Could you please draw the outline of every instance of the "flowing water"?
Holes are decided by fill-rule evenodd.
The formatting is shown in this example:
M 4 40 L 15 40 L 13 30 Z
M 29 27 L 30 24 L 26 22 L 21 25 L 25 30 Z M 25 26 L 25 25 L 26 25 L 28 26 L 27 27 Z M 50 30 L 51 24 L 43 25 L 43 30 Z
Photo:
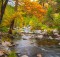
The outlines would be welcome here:
M 37 54 L 41 54 L 42 56 L 43 57 L 60 57 L 60 48 L 57 48 L 53 47 L 55 48 L 51 48 L 44 46 L 40 45 L 39 47 L 37 43 L 36 44 L 37 40 L 35 38 L 31 38 L 30 39 L 31 35 L 27 36 L 29 35 L 22 35 L 22 37 L 17 37 L 16 41 L 15 39 L 14 42 L 14 43 L 18 44 L 17 45 L 13 47 L 10 47 L 11 50 L 15 50 L 18 55 L 18 57 L 21 57 L 23 55 L 27 55 L 29 57 L 37 57 Z M 20 38 L 21 38 L 21 39 L 20 40 Z
M 24 55 L 28 55 L 30 57 L 37 57 L 37 54 L 42 54 L 43 57 L 60 57 L 60 49 L 58 48 L 50 48 L 43 46 L 38 46 L 36 42 L 37 40 L 36 39 L 32 39 L 31 37 L 31 40 L 29 36 L 24 36 L 23 35 L 24 39 L 22 38 L 21 40 L 17 40 L 16 43 L 18 44 L 15 48 L 17 53 L 18 53 L 22 54 L 19 56 Z M 25 39 L 25 37 L 27 38 L 29 39 Z

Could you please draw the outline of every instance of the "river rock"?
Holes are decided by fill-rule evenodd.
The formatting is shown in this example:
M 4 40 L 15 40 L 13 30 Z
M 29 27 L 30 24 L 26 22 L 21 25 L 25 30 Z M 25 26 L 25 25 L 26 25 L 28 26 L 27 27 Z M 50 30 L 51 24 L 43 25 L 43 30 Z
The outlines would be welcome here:
M 38 35 L 37 37 L 40 39 L 44 38 L 43 37 L 43 35 Z
M 53 39 L 52 36 L 49 36 L 48 39 Z
M 36 30 L 33 32 L 38 33 L 42 33 L 42 30 Z
M 5 41 L 1 43 L 3 44 L 1 45 L 6 46 L 12 46 L 10 42 L 6 41 Z
M 29 39 L 33 36 L 29 35 L 22 35 L 22 38 L 25 39 Z
M 0 56 L 4 55 L 4 51 L 2 50 L 0 50 Z
M 29 57 L 27 55 L 23 55 L 20 57 Z
M 55 38 L 56 40 L 60 40 L 60 38 Z
M 47 30 L 46 29 L 42 32 L 43 36 L 44 34 L 47 35 Z
M 60 45 L 60 43 L 57 44 Z
M 58 31 L 59 30 L 55 29 L 54 28 L 53 33 L 58 33 Z
M 42 55 L 41 54 L 37 54 L 37 57 L 42 57 Z

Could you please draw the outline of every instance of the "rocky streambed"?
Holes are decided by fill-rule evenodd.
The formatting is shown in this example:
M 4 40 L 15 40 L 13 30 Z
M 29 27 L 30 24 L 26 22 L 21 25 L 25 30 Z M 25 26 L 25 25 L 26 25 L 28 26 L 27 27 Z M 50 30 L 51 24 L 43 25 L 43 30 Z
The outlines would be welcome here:
M 60 57 L 60 46 L 59 43 L 60 43 L 60 40 L 58 40 L 48 36 L 48 35 L 46 39 L 45 38 L 42 38 L 42 36 L 37 34 L 33 34 L 31 35 L 31 34 L 23 34 L 23 33 L 21 35 L 15 35 L 15 36 L 13 36 L 14 39 L 13 39 L 10 37 L 11 35 L 8 37 L 8 35 L 3 35 L 3 36 L 2 35 L 0 40 L 1 43 L 0 43 L 0 55 L 1 57 Z M 52 40 L 50 41 L 50 40 Z M 52 43 L 51 42 L 52 41 Z M 53 43 L 55 43 L 53 44 Z M 51 44 L 50 43 L 51 43 Z M 50 45 L 49 44 L 50 44 Z

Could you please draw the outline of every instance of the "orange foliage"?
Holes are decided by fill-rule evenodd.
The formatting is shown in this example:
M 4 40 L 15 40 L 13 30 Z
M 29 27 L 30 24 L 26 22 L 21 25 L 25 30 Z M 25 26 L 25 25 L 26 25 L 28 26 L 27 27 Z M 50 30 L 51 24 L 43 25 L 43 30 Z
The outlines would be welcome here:
M 40 19 L 41 19 L 42 15 L 43 17 L 46 12 L 45 8 L 44 10 L 43 7 L 37 2 L 26 2 L 25 0 L 24 4 L 25 2 L 24 9 L 27 14 L 34 15 Z

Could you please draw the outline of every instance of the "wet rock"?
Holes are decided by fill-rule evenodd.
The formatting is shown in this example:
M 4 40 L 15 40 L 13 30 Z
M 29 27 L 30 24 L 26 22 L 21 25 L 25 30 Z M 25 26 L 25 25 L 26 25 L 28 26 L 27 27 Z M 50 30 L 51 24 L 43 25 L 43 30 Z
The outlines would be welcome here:
M 44 34 L 47 35 L 47 30 L 46 29 L 42 32 L 43 36 Z
M 9 47 L 0 45 L 0 50 L 4 51 L 5 54 L 7 54 L 12 51 L 10 49 Z
M 60 43 L 57 44 L 60 45 Z
M 49 39 L 53 39 L 52 36 L 49 36 L 48 40 Z
M 6 41 L 2 42 L 2 45 L 5 46 L 12 46 L 12 44 L 10 42 Z
M 22 55 L 20 53 L 16 53 L 17 56 L 20 57 Z
M 60 38 L 55 38 L 56 40 L 60 40 Z
M 41 30 L 36 30 L 33 32 L 37 33 L 41 33 L 43 31 Z
M 30 39 L 35 38 L 35 34 L 34 36 L 33 33 Z
M 41 54 L 37 54 L 37 57 L 42 57 L 42 55 Z
M 59 31 L 56 29 L 54 29 L 53 32 L 54 35 L 59 36 Z
M 59 30 L 55 29 L 54 28 L 53 33 L 58 33 L 58 31 Z
M 22 35 L 22 39 L 26 39 L 26 40 L 31 38 L 31 35 L 24 35 L 26 34 Z
M 4 55 L 4 51 L 2 50 L 0 50 L 0 56 Z
M 37 37 L 40 39 L 44 38 L 43 37 L 43 35 L 38 35 Z
M 60 35 L 56 32 L 57 33 L 52 33 L 57 36 L 58 36 Z
M 29 57 L 27 55 L 23 55 L 20 57 Z

